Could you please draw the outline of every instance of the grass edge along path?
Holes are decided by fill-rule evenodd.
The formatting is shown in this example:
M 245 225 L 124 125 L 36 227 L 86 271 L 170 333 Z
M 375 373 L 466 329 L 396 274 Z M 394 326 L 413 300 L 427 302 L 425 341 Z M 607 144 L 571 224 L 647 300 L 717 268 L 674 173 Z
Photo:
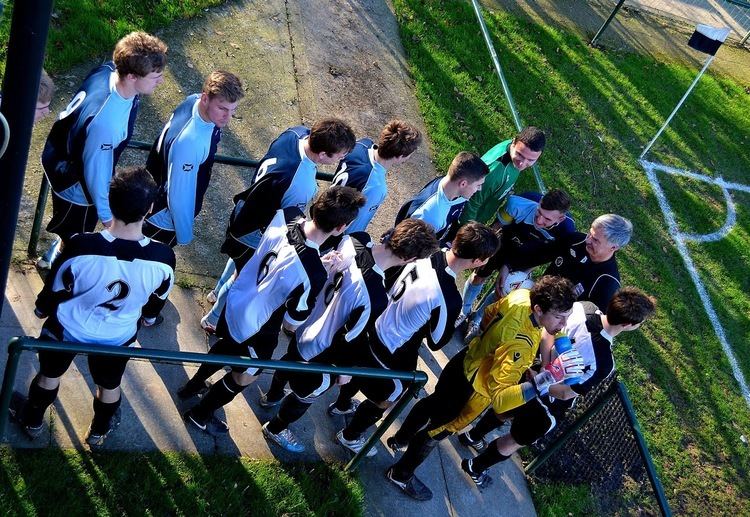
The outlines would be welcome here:
M 615 350 L 620 374 L 627 386 L 674 513 L 746 514 L 750 509 L 750 451 L 741 438 L 750 432 L 750 417 L 719 344 L 700 305 L 687 272 L 668 235 L 655 196 L 637 160 L 642 145 L 649 140 L 694 77 L 694 70 L 630 53 L 592 50 L 577 36 L 565 30 L 525 21 L 503 12 L 484 14 L 523 120 L 546 129 L 550 140 L 540 164 L 547 187 L 564 187 L 574 199 L 573 215 L 583 231 L 596 215 L 612 211 L 629 217 L 635 224 L 635 240 L 618 254 L 624 284 L 640 286 L 659 300 L 658 316 L 635 335 L 619 338 Z M 422 113 L 428 127 L 438 170 L 443 170 L 459 150 L 483 152 L 515 131 L 471 6 L 466 2 L 395 0 L 394 5 Z M 750 127 L 743 88 L 729 80 L 706 76 L 691 97 L 686 117 L 678 117 L 654 153 L 659 157 L 679 150 L 678 166 L 723 171 L 747 170 L 750 153 L 734 135 L 744 135 L 742 128 Z M 744 335 L 743 323 L 723 321 L 729 334 Z M 518 191 L 534 188 L 531 174 L 523 174 Z M 732 250 L 727 243 L 714 243 L 730 255 Z M 750 241 L 739 244 L 750 250 Z
M 355 475 L 345 472 L 340 465 L 321 463 L 310 464 L 290 463 L 215 455 L 211 456 L 171 452 L 96 452 L 55 449 L 12 449 L 3 446 L 0 450 L 0 507 L 5 515 L 245 515 L 263 516 L 290 515 L 363 515 L 364 491 Z

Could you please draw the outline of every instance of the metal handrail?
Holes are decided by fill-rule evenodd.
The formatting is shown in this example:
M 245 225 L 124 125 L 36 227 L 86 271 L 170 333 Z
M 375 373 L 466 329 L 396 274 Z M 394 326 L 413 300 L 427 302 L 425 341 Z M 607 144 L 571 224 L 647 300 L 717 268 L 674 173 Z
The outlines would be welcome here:
M 24 336 L 11 338 L 8 347 L 8 361 L 6 365 L 0 393 L 0 436 L 4 441 L 8 420 L 8 410 L 22 352 L 43 350 L 68 352 L 78 354 L 133 358 L 155 362 L 210 364 L 225 366 L 259 368 L 304 373 L 320 373 L 382 379 L 396 379 L 408 382 L 409 386 L 404 395 L 365 444 L 361 451 L 355 455 L 344 469 L 353 470 L 370 449 L 405 408 L 408 403 L 428 381 L 426 373 L 419 371 L 408 372 L 371 368 L 359 368 L 339 367 L 319 364 L 273 360 L 264 360 L 233 356 L 191 352 L 169 351 L 155 349 L 93 345 L 89 344 L 44 340 Z
M 34 217 L 27 252 L 28 258 L 33 258 L 37 256 L 37 247 L 46 205 L 49 194 L 50 187 L 45 175 L 43 173 Z M 220 154 L 216 154 L 214 161 L 218 163 L 232 166 L 245 167 L 254 169 L 259 166 L 260 161 L 248 158 L 242 158 Z M 131 140 L 126 147 L 136 150 L 150 151 L 152 145 L 145 142 Z M 333 181 L 333 174 L 318 171 L 316 175 L 316 180 L 331 182 Z

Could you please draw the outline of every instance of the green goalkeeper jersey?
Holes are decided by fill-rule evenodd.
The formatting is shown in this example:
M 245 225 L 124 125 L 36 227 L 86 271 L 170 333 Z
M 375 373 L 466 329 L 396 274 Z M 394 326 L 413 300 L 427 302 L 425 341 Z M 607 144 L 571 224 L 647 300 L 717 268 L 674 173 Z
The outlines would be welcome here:
M 499 209 L 502 205 L 518 179 L 519 171 L 513 166 L 509 150 L 512 138 L 498 144 L 484 154 L 481 159 L 488 165 L 490 172 L 487 176 L 481 190 L 475 193 L 464 207 L 459 223 L 463 225 L 473 220 L 483 223 L 491 223 Z

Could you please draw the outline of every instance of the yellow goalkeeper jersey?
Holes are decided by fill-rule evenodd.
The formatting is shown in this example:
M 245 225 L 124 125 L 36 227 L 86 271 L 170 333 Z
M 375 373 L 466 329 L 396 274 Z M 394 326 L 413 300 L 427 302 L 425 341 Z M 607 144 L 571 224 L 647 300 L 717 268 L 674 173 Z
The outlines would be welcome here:
M 539 347 L 542 330 L 535 322 L 531 308 L 529 290 L 517 289 L 499 301 L 487 307 L 482 320 L 481 333 L 470 342 L 464 364 L 464 372 L 468 380 L 473 379 L 473 387 L 477 393 L 489 399 L 495 412 L 499 414 L 524 404 L 524 399 L 519 381 L 526 370 L 530 367 Z

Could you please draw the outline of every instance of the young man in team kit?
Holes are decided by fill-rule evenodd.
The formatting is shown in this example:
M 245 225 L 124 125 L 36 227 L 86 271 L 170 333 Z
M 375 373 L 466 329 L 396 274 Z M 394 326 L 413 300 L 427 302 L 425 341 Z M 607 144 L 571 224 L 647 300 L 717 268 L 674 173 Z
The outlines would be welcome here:
M 169 245 L 187 245 L 192 241 L 194 220 L 201 210 L 204 197 L 210 181 L 214 160 L 222 131 L 229 123 L 244 93 L 240 79 L 232 73 L 218 70 L 211 73 L 205 81 L 201 93 L 188 96 L 175 110 L 151 149 L 146 167 L 155 179 L 160 190 L 154 208 L 147 218 L 143 228 L 145 234 Z
M 470 223 L 459 230 L 449 249 L 436 252 L 430 257 L 419 260 L 404 267 L 388 290 L 388 304 L 368 334 L 368 347 L 360 347 L 361 354 L 355 366 L 411 371 L 416 369 L 420 345 L 425 338 L 430 350 L 438 350 L 449 341 L 453 333 L 453 324 L 461 308 L 461 299 L 456 284 L 456 276 L 466 270 L 481 266 L 498 250 L 499 238 L 489 227 L 478 223 Z M 365 431 L 382 417 L 386 409 L 402 395 L 404 388 L 398 379 L 367 379 L 361 378 L 343 386 L 337 400 L 330 408 L 330 414 L 353 414 L 350 423 L 336 435 L 340 444 L 355 453 L 360 451 L 365 441 Z M 355 408 L 352 397 L 360 390 L 368 399 Z M 375 454 L 376 449 L 371 449 L 370 455 Z
M 163 71 L 166 65 L 167 46 L 159 39 L 143 32 L 132 32 L 116 43 L 112 59 L 91 71 L 74 97 L 53 125 L 42 153 L 42 165 L 52 190 L 53 216 L 46 229 L 60 236 L 38 262 L 39 268 L 49 268 L 63 245 L 73 234 L 93 231 L 98 220 L 107 228 L 111 225 L 112 215 L 109 205 L 108 188 L 120 155 L 131 138 L 141 95 L 150 95 L 163 81 Z
M 388 170 L 407 161 L 421 144 L 423 136 L 416 127 L 404 121 L 392 120 L 382 129 L 377 144 L 368 138 L 359 139 L 354 148 L 339 164 L 333 180 L 333 184 L 350 186 L 363 193 L 368 200 L 346 233 L 364 232 L 387 194 L 386 174 Z
M 288 328 L 295 328 L 302 324 L 310 313 L 327 277 L 326 270 L 320 256 L 320 246 L 330 237 L 341 235 L 356 216 L 364 201 L 362 194 L 349 187 L 334 186 L 323 192 L 310 207 L 311 219 L 305 219 L 301 211 L 296 207 L 279 210 L 268 225 L 252 257 L 242 269 L 227 296 L 227 302 L 220 318 L 217 333 L 221 337 L 208 352 L 270 360 L 276 347 L 282 323 Z M 226 424 L 213 415 L 215 411 L 229 402 L 246 387 L 257 379 L 260 368 L 234 368 L 219 381 L 213 384 L 201 401 L 185 413 L 186 421 L 203 431 L 212 434 L 222 434 L 228 431 Z M 222 368 L 205 363 L 178 393 L 179 398 L 187 399 L 204 391 L 208 378 Z M 335 255 L 328 260 L 334 268 L 339 258 Z
M 344 267 L 339 270 L 332 270 L 311 314 L 303 325 L 298 328 L 289 345 L 288 352 L 281 360 L 300 361 L 351 367 L 360 347 L 366 347 L 366 331 L 386 307 L 385 270 L 403 265 L 429 256 L 438 249 L 437 240 L 431 227 L 423 221 L 408 218 L 386 233 L 379 244 L 374 244 L 367 233 L 357 231 L 344 238 L 338 248 L 344 259 Z M 314 401 L 332 385 L 330 375 L 293 373 L 278 370 L 274 375 L 269 391 L 260 398 L 261 407 L 272 407 L 282 403 L 278 413 L 263 426 L 263 435 L 291 452 L 300 452 L 305 449 L 288 426 L 303 416 Z M 288 382 L 292 391 L 285 398 L 284 387 Z
M 236 274 L 254 254 L 264 230 L 273 217 L 277 210 L 293 207 L 303 210 L 313 199 L 318 189 L 316 177 L 317 165 L 336 165 L 355 145 L 355 136 L 348 124 L 337 118 L 327 118 L 317 122 L 309 129 L 303 126 L 292 127 L 283 132 L 271 145 L 262 159 L 249 188 L 234 197 L 235 207 L 232 212 L 221 251 L 229 256 L 225 269 L 213 291 L 209 293 L 208 300 L 214 304 L 211 310 L 201 321 L 202 327 L 209 332 L 214 332 L 225 301 L 227 292 Z
M 90 344 L 105 347 L 131 346 L 135 342 L 139 319 L 152 321 L 160 311 L 174 282 L 175 255 L 169 247 L 142 235 L 142 223 L 156 196 L 156 186 L 151 176 L 144 168 L 119 171 L 110 183 L 108 206 L 112 214 L 111 225 L 99 233 L 83 233 L 72 236 L 54 265 L 36 302 L 35 315 L 46 319 L 41 334 L 41 338 Z M 120 384 L 128 359 L 90 355 L 88 361 L 90 371 L 97 388 L 94 404 L 94 416 L 85 441 L 92 446 L 100 446 L 120 421 Z M 30 385 L 27 402 L 16 407 L 16 416 L 28 436 L 34 438 L 42 432 L 44 413 L 56 398 L 61 378 L 76 355 L 63 351 L 39 351 L 40 370 Z

